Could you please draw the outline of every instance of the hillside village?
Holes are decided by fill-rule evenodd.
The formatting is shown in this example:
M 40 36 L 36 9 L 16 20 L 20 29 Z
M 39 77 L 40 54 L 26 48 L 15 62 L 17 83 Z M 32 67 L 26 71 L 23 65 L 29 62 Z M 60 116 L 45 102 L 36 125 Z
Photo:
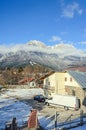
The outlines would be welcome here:
M 21 67 L 17 69 L 12 69 L 10 70 L 9 68 L 1 72 L 0 77 L 0 84 L 8 88 L 42 88 L 44 91 L 45 96 L 50 96 L 54 94 L 66 95 L 70 95 L 78 97 L 80 101 L 80 107 L 83 107 L 81 106 L 86 105 L 86 68 L 84 67 L 73 68 L 59 72 L 54 71 L 49 68 L 45 68 L 42 66 L 35 66 L 35 68 L 27 67 L 23 68 Z M 2 78 L 3 77 L 5 78 Z
M 66 70 L 60 71 L 53 71 L 53 70 L 49 68 L 45 68 L 36 66 L 36 69 L 32 69 L 28 67 L 24 68 L 21 67 L 16 70 L 17 69 L 12 69 L 10 70 L 9 68 L 0 72 L 1 74 L 0 79 L 4 73 L 5 79 L 7 77 L 8 82 L 3 79 L 4 80 L 0 80 L 1 84 L 0 89 L 1 92 L 3 92 L 3 90 L 9 89 L 14 89 L 13 91 L 15 91 L 15 89 L 31 89 L 31 91 L 33 90 L 34 92 L 34 88 L 41 88 L 43 91 L 45 96 L 47 97 L 51 97 L 56 94 L 58 95 L 62 95 L 75 96 L 79 99 L 79 108 L 85 112 L 86 106 L 86 69 L 85 67 L 73 68 Z M 12 78 L 12 80 L 9 79 Z M 7 71 L 7 76 L 6 74 Z M 17 80 L 14 80 L 15 79 Z M 8 84 L 5 84 L 6 83 Z M 6 89 L 3 89 L 4 88 Z
M 25 84 L 29 84 L 27 85 L 31 88 L 37 88 L 35 87 L 42 88 L 44 91 L 44 95 L 45 93 L 46 97 L 50 96 L 54 94 L 67 95 L 74 96 L 78 97 L 78 98 L 80 102 L 80 107 L 86 106 L 86 74 L 85 70 L 84 72 L 77 70 L 73 71 L 75 70 L 65 70 L 67 71 L 59 72 L 52 71 L 47 74 L 40 76 L 41 77 L 36 80 L 36 78 L 29 78 L 31 79 L 26 78 L 22 80 L 19 81 L 19 83 L 20 85 Z

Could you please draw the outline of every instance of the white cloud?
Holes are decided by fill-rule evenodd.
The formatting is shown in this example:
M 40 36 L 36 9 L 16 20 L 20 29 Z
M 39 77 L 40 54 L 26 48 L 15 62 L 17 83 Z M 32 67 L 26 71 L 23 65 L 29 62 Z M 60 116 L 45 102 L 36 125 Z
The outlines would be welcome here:
M 63 6 L 62 18 L 63 17 L 73 18 L 76 12 L 78 15 L 81 15 L 83 11 L 79 6 L 79 4 L 75 2 L 66 6 Z
M 9 51 L 9 47 L 8 49 L 5 45 L 0 45 L 0 53 L 5 53 Z
M 86 41 L 81 41 L 83 42 L 77 42 L 80 44 L 86 45 Z
M 6 45 L 0 45 L 0 53 L 4 53 L 13 52 L 17 52 L 18 50 L 27 49 L 27 45 L 25 44 L 15 44 L 13 45 L 13 44 L 8 46 Z
M 57 51 L 57 48 L 59 52 L 62 51 L 61 48 L 64 48 L 65 50 L 68 49 L 70 53 L 70 48 L 73 50 L 75 50 L 74 43 L 70 41 L 63 40 L 61 37 L 57 36 L 52 36 L 51 40 L 49 41 L 56 42 L 54 41 L 58 42 L 56 44 L 52 44 L 52 46 L 45 45 L 47 46 L 43 47 L 45 46 L 41 46 L 40 47 L 39 49 L 39 45 L 42 45 L 40 44 L 43 42 L 34 40 L 29 42 L 29 43 L 16 44 L 8 46 L 4 45 L 0 45 L 0 53 L 3 54 L 11 52 L 17 53 L 15 52 L 20 51 L 27 51 L 25 52 L 30 51 L 35 51 L 33 50 L 38 51 L 40 51 L 41 48 L 41 51 L 49 53 L 51 53 L 51 49 L 48 48 L 52 48 L 52 53 L 56 51 Z M 86 45 L 86 41 L 81 41 L 83 42 L 78 42 L 78 44 Z M 35 43 L 33 42 L 39 43 L 35 45 L 37 45 L 38 46 L 34 46 Z M 30 43 L 31 42 L 31 45 Z
M 48 41 L 52 42 L 61 41 L 62 39 L 58 36 L 52 36 L 52 38 Z
M 58 36 L 52 36 L 50 40 L 48 41 L 51 42 L 57 42 L 57 44 L 70 44 L 68 45 L 72 44 L 71 45 L 75 44 L 71 41 L 67 41 Z

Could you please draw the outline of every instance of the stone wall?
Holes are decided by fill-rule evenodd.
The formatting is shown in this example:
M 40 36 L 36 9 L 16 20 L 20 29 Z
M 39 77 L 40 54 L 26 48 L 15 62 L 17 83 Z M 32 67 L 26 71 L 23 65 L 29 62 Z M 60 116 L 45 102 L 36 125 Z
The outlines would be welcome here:
M 80 100 L 80 104 L 82 108 L 83 102 L 85 99 L 86 95 L 86 91 L 79 87 L 67 86 L 65 86 L 66 93 L 69 95 L 72 95 L 78 97 Z
M 19 89 L 27 89 L 31 87 L 28 85 L 8 85 L 7 87 L 12 89 L 16 89 L 14 88 Z

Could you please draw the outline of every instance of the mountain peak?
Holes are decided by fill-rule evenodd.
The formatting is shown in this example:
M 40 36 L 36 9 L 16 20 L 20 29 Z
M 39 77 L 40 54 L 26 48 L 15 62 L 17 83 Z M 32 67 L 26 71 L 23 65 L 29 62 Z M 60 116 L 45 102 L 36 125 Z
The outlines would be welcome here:
M 45 48 L 46 46 L 44 43 L 38 40 L 32 40 L 27 43 L 27 44 L 32 46 Z

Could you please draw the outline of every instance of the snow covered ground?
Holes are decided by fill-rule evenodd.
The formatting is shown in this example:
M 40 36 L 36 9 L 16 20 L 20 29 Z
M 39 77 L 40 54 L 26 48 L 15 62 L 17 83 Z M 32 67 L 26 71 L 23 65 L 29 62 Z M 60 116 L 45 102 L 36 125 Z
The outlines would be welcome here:
M 9 98 L 11 99 L 2 98 L 1 96 L 0 101 L 0 130 L 2 130 L 5 126 L 6 122 L 11 121 L 12 121 L 12 118 L 15 117 L 16 117 L 18 122 L 19 126 L 26 122 L 28 118 L 29 113 L 30 115 L 30 109 L 31 111 L 32 107 L 25 104 L 12 98 L 13 99 Z
M 17 121 L 19 126 L 22 126 L 26 121 L 27 123 L 30 113 L 30 112 L 32 108 L 33 107 L 29 105 L 16 99 L 16 97 L 19 98 L 25 99 L 29 99 L 33 97 L 34 95 L 39 94 L 43 94 L 43 90 L 41 89 L 9 89 L 9 90 L 5 92 L 0 95 L 0 130 L 3 130 L 5 127 L 6 122 L 11 121 L 13 117 L 16 117 Z M 55 125 L 55 120 L 53 119 L 52 121 L 50 117 L 47 117 L 42 114 L 39 111 L 38 113 L 38 118 L 41 125 L 42 126 L 46 129 L 44 130 L 53 130 Z M 83 125 L 83 126 L 72 129 L 73 130 L 84 130 L 86 129 L 86 125 Z
M 38 89 L 34 88 L 36 89 L 10 89 L 4 94 L 7 95 L 9 98 L 9 96 L 12 97 L 10 96 L 14 97 L 25 98 L 25 99 L 32 98 L 34 95 L 39 94 L 44 94 L 44 91 L 41 89 L 40 88 Z
M 4 129 L 5 127 L 6 122 L 11 121 L 12 121 L 13 117 L 16 117 L 19 126 L 25 123 L 26 121 L 27 123 L 28 117 L 32 108 L 32 106 L 30 106 L 22 102 L 21 102 L 15 98 L 18 97 L 23 99 L 25 99 L 23 98 L 28 99 L 32 97 L 37 94 L 43 94 L 43 90 L 41 89 L 30 89 L 32 90 L 28 89 L 11 89 L 5 92 L 0 95 L 0 130 Z
M 72 130 L 86 130 L 86 123 L 85 125 L 78 127 L 71 129 Z

